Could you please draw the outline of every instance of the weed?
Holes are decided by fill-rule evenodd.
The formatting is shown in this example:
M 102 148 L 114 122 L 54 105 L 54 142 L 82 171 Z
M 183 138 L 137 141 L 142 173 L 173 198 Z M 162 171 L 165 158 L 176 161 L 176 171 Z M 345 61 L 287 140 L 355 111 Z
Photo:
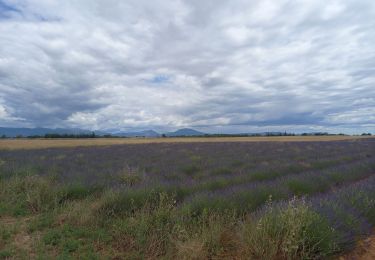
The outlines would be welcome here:
M 132 168 L 128 166 L 119 174 L 119 177 L 120 183 L 131 187 L 142 182 L 143 178 L 142 174 L 139 169 L 135 168 Z
M 43 237 L 43 241 L 46 245 L 50 245 L 54 246 L 59 245 L 61 241 L 63 238 L 61 233 L 60 230 L 51 229 L 53 230 L 49 230 Z

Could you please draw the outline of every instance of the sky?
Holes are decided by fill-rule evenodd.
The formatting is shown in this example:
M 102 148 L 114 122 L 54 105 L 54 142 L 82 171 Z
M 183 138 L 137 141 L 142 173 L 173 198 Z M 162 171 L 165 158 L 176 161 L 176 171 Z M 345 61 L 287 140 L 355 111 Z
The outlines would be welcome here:
M 152 0 L 63 0 L 0 0 L 0 127 L 44 127 L 79 128 L 92 130 L 123 131 L 151 129 L 165 131 L 188 127 L 211 133 L 233 133 L 270 131 L 352 133 L 375 132 L 375 0 L 297 0 L 293 1 L 279 0 Z

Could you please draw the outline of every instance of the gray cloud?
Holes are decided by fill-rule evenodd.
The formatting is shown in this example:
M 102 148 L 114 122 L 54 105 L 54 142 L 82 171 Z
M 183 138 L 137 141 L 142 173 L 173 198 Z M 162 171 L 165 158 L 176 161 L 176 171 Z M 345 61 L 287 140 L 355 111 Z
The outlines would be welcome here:
M 375 4 L 369 0 L 332 0 L 321 2 L 310 0 L 288 1 L 181 1 L 111 1 L 82 0 L 78 1 L 0 0 L 0 126 L 80 127 L 94 129 L 132 129 L 151 128 L 163 130 L 192 126 L 210 132 L 230 132 L 286 130 L 307 131 L 340 131 L 349 133 L 374 130 L 375 126 L 375 76 L 374 72 L 375 64 Z

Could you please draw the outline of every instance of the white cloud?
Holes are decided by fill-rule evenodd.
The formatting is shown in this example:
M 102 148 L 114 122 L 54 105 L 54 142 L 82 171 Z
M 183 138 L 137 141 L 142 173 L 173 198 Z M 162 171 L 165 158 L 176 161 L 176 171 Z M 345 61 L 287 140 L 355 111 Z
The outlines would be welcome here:
M 373 1 L 335 0 L 320 2 L 311 0 L 289 1 L 145 1 L 106 1 L 88 0 L 72 1 L 8 0 L 3 2 L 17 11 L 0 10 L 0 97 L 3 104 L 0 108 L 0 124 L 7 125 L 48 126 L 52 127 L 71 126 L 94 129 L 113 129 L 144 128 L 167 129 L 185 126 L 195 126 L 205 130 L 236 131 L 251 129 L 282 129 L 288 126 L 309 129 L 325 128 L 336 129 L 367 129 L 373 122 L 374 102 L 361 102 L 375 95 L 374 82 L 375 38 L 374 27 L 375 5 Z
M 5 118 L 8 117 L 8 114 L 4 107 L 0 105 L 0 116 L 1 118 Z
M 345 8 L 344 3 L 341 1 L 330 1 L 332 2 L 328 2 L 322 13 L 322 18 L 326 20 L 328 20 L 334 18 L 340 14 Z
M 362 124 L 369 123 L 367 124 L 374 123 L 375 121 L 375 107 L 366 108 L 368 107 L 364 108 L 360 108 L 357 110 L 345 111 L 338 113 L 336 113 L 328 114 L 326 121 L 331 124 Z

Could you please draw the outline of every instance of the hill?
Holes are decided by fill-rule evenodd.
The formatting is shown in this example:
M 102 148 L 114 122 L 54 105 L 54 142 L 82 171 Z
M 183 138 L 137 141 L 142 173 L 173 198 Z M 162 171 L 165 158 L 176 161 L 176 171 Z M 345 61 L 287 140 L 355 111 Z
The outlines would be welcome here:
M 126 137 L 160 137 L 161 135 L 157 132 L 153 130 L 143 130 L 145 131 L 133 132 L 124 132 L 114 133 L 113 136 Z
M 165 135 L 170 137 L 183 136 L 204 136 L 205 134 L 205 133 L 192 129 L 188 128 L 184 128 L 173 132 L 166 133 Z

